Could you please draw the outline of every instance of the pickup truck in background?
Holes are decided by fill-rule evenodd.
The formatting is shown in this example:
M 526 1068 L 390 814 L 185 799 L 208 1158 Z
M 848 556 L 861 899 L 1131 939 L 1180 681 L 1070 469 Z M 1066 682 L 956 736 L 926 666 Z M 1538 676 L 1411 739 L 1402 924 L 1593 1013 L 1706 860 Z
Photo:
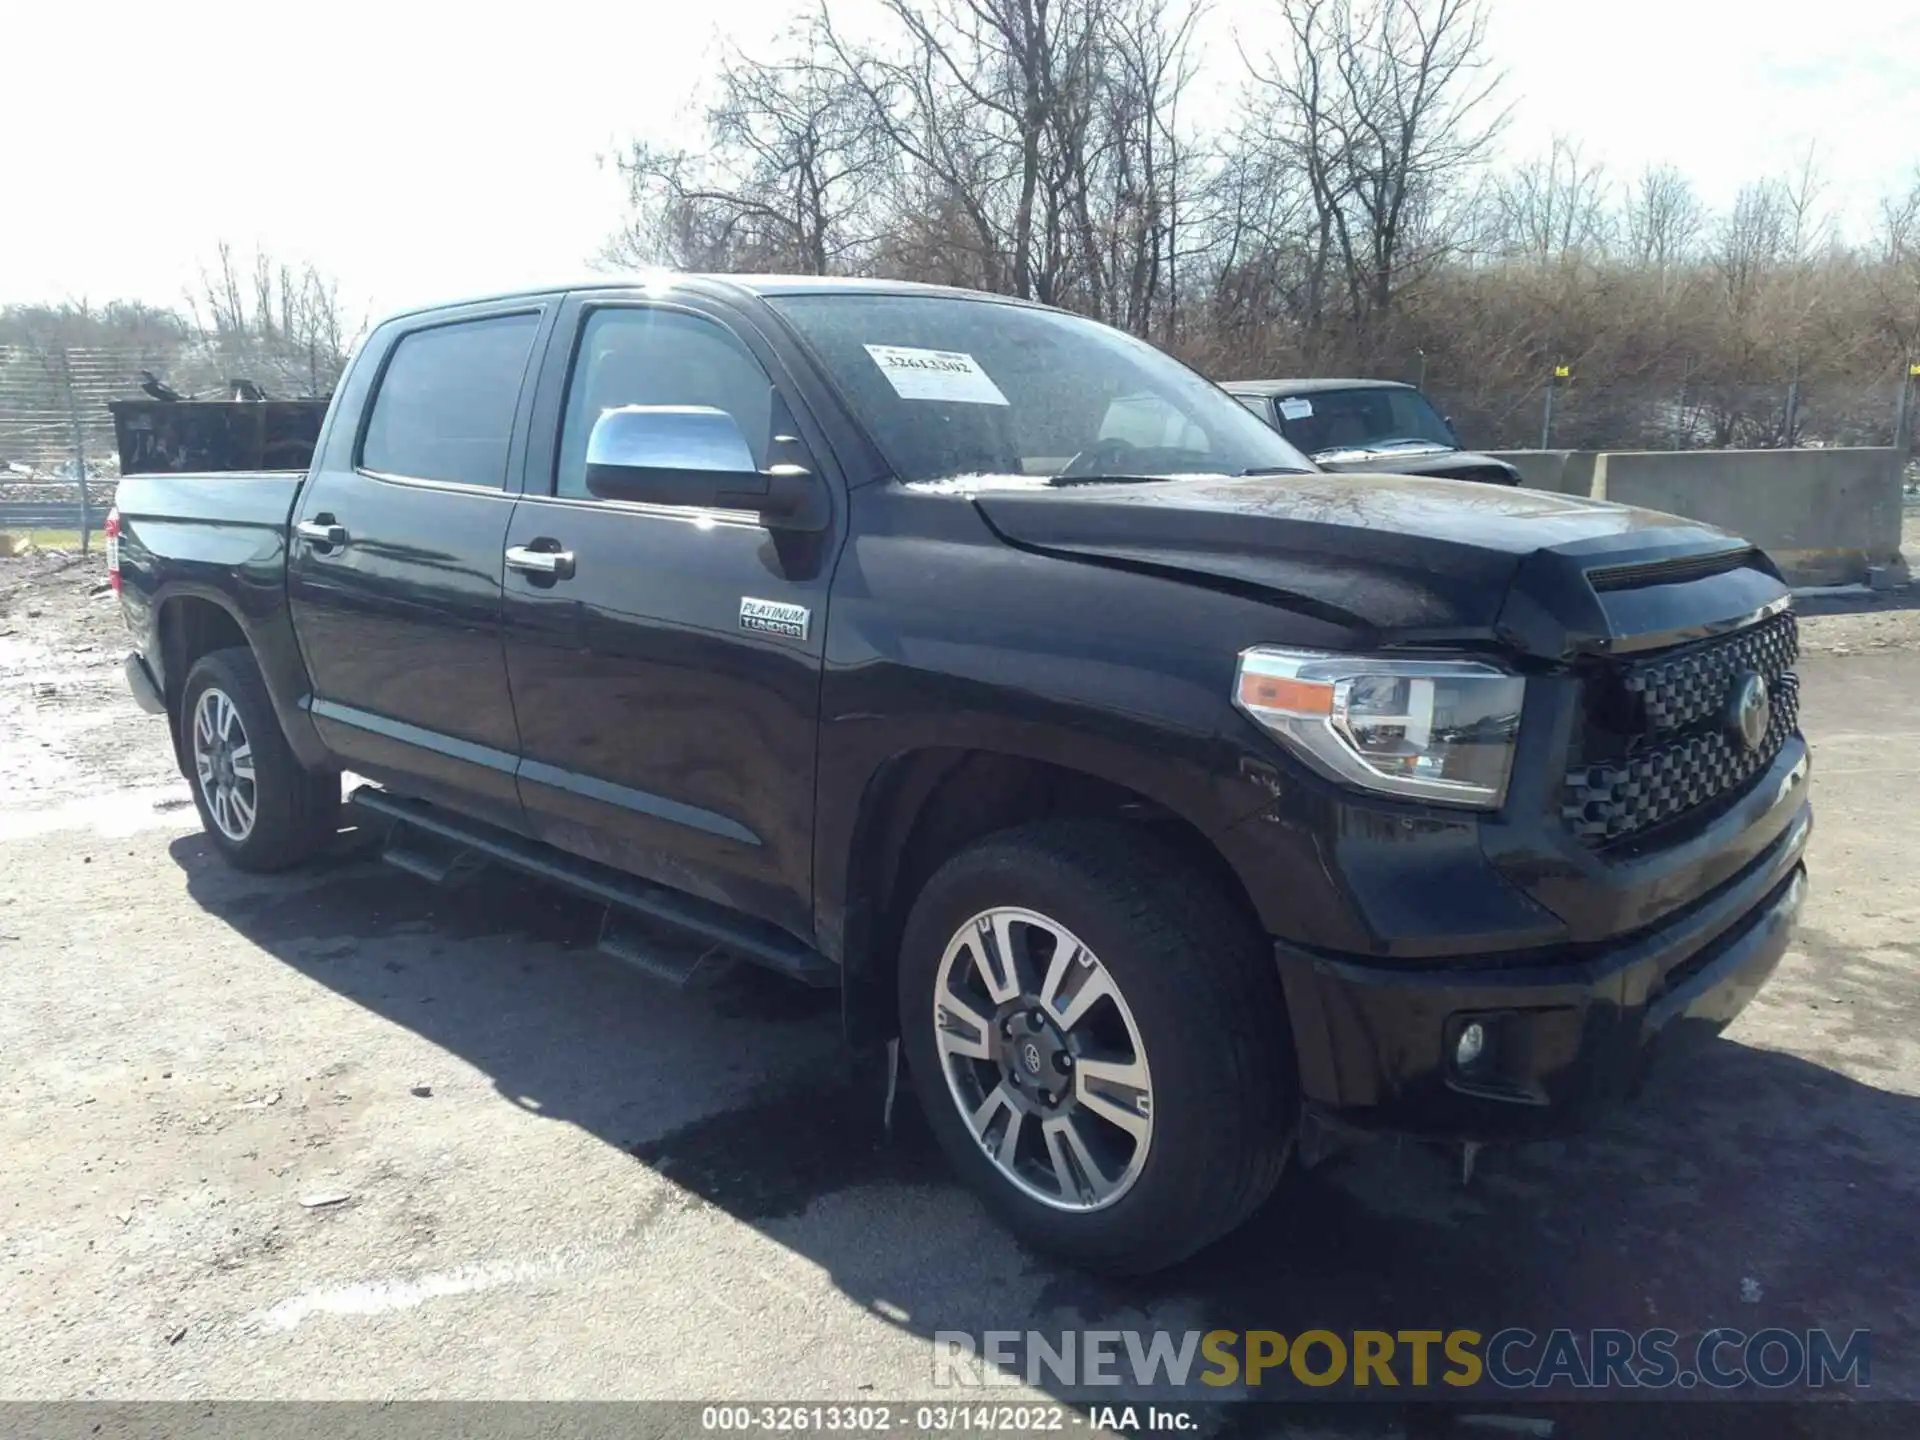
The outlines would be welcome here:
M 243 869 L 297 865 L 335 832 L 344 770 L 367 779 L 351 799 L 409 868 L 441 875 L 455 856 L 520 867 L 606 904 L 609 947 L 658 972 L 667 962 L 621 942 L 620 918 L 638 912 L 810 984 L 838 987 L 855 1043 L 897 1042 L 930 1123 L 960 1176 L 1035 1246 L 1110 1272 L 1163 1267 L 1238 1225 L 1274 1187 L 1304 1125 L 1477 1141 L 1558 1131 L 1629 1088 L 1657 1044 L 1726 1023 L 1777 965 L 1801 900 L 1810 821 L 1789 592 L 1762 553 L 1701 524 L 1599 502 L 1402 476 L 1326 475 L 1224 392 L 1143 342 L 1075 316 L 1004 298 L 875 281 L 674 277 L 508 296 L 396 316 L 371 333 L 338 386 L 309 471 L 128 476 L 112 520 L 113 575 L 135 643 L 126 674 L 141 704 L 167 718 L 211 843 Z
M 1397 473 L 1518 486 L 1521 476 L 1516 466 L 1493 456 L 1464 450 L 1449 418 L 1442 415 L 1422 391 L 1404 383 L 1384 380 L 1320 379 L 1225 381 L 1222 387 L 1311 458 L 1322 469 L 1344 473 Z

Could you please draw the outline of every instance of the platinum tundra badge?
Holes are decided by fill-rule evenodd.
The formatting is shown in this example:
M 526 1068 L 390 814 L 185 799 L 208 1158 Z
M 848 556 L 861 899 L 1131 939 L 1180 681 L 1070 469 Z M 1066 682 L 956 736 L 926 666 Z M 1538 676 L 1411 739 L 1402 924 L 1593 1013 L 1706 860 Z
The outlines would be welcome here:
M 803 641 L 808 638 L 811 610 L 799 605 L 750 597 L 741 597 L 738 626 L 744 631 L 765 633 Z

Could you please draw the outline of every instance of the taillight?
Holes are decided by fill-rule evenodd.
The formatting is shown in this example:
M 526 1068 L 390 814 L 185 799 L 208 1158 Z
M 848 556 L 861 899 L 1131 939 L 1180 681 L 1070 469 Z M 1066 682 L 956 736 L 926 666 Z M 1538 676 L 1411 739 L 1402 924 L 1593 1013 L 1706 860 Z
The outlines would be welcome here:
M 104 532 L 107 550 L 108 577 L 111 588 L 117 595 L 121 588 L 120 557 L 120 545 L 119 538 L 121 522 L 117 508 L 111 508 L 105 521 Z

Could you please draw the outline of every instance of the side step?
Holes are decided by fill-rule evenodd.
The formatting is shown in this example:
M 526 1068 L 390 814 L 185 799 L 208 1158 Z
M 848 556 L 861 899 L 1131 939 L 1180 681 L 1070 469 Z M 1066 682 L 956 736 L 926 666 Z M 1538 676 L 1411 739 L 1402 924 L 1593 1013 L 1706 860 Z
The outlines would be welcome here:
M 814 987 L 830 988 L 840 984 L 840 968 L 811 947 L 778 927 L 735 913 L 713 903 L 561 851 L 542 842 L 364 784 L 352 792 L 349 802 L 397 824 L 388 848 L 392 863 L 437 883 L 455 875 L 469 857 L 479 857 L 522 872 L 626 912 L 669 926 L 695 943 L 684 966 L 681 955 L 664 955 L 610 915 L 603 929 L 601 949 L 670 983 L 685 984 L 700 967 L 726 955 L 742 958 Z
M 687 989 L 697 982 L 716 980 L 736 964 L 732 952 L 686 930 L 673 929 L 649 917 L 611 906 L 607 907 L 596 949 L 675 989 Z
M 478 871 L 484 862 L 468 847 L 415 828 L 396 826 L 380 853 L 383 862 L 437 885 L 453 885 L 465 880 Z

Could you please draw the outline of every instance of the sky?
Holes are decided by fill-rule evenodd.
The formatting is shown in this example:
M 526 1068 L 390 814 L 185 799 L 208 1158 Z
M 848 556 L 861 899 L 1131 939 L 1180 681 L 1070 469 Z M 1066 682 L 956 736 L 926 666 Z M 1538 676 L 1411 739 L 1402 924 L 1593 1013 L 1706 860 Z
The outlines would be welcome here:
M 349 312 L 373 316 L 416 303 L 578 277 L 621 216 L 622 189 L 604 158 L 635 136 L 686 144 L 699 138 L 700 84 L 728 43 L 767 54 L 800 0 L 560 0 L 486 6 L 340 0 L 318 6 L 0 1 L 0 302 L 129 299 L 176 305 L 222 241 L 333 275 Z M 1900 0 L 1489 0 L 1491 50 L 1511 113 L 1502 148 L 1514 160 L 1544 151 L 1557 132 L 1579 140 L 1585 157 L 1622 179 L 1652 162 L 1677 164 L 1716 205 L 1754 177 L 1785 175 L 1814 144 L 1842 223 L 1863 232 L 1882 193 L 1905 184 L 1920 162 L 1920 2 Z M 1196 103 L 1224 109 L 1239 79 L 1235 43 L 1259 53 L 1277 36 L 1275 0 L 1214 0 L 1205 34 L 1208 79 Z M 858 31 L 873 0 L 833 0 Z

